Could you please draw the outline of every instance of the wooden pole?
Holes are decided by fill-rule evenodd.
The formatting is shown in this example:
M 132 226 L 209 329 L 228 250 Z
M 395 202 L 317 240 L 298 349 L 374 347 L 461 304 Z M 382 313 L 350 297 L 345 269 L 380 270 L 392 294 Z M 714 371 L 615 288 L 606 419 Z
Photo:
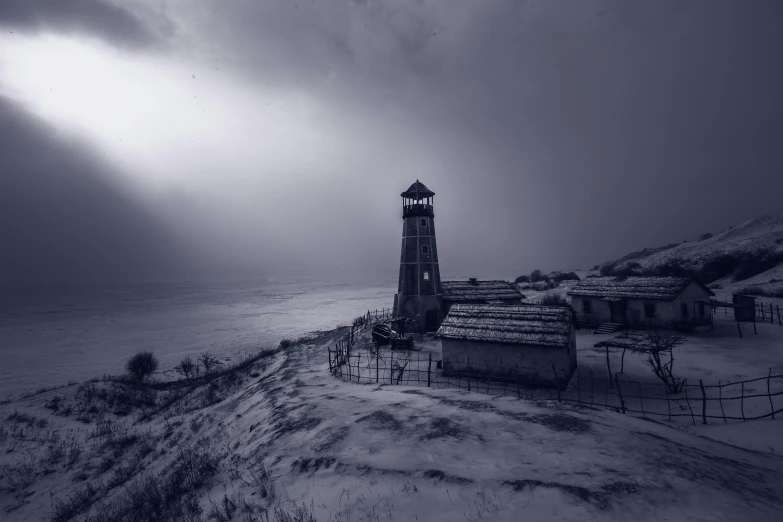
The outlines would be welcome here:
M 776 308 L 778 320 L 779 325 L 783 325 L 783 321 L 781 319 L 780 306 L 776 304 Z
M 624 415 L 626 412 L 626 410 L 624 402 L 621 391 L 621 387 L 619 379 L 616 375 L 615 377 L 615 381 L 617 386 L 617 391 L 620 402 L 621 411 Z
M 687 382 L 686 382 L 683 387 L 684 391 L 685 391 L 686 403 L 688 406 L 694 427 L 696 425 L 695 421 L 695 417 L 694 415 L 690 404 L 688 395 L 687 390 Z
M 331 349 L 332 348 L 328 347 L 328 354 L 329 370 L 331 374 L 332 372 L 332 364 Z
M 390 384 L 393 384 L 393 378 L 394 366 L 393 361 L 394 351 L 390 349 L 390 366 L 389 370 L 390 376 Z
M 744 382 L 745 381 L 741 382 L 741 410 L 743 421 L 745 420 L 744 407 Z
M 624 347 L 621 357 L 621 369 L 620 373 L 623 374 L 624 374 L 624 357 L 626 353 L 626 349 Z M 617 380 L 616 376 L 615 375 L 615 380 Z
M 771 408 L 771 413 L 772 419 L 775 419 L 775 413 L 773 402 L 771 396 L 770 386 L 771 372 L 771 367 L 769 370 L 767 382 L 768 396 Z
M 702 394 L 702 399 L 703 404 L 702 411 L 702 416 L 703 424 L 707 425 L 706 408 L 706 394 L 702 379 L 700 379 L 699 382 Z
M 431 373 L 432 357 L 432 353 L 429 353 L 428 368 L 427 377 L 427 386 L 430 387 L 431 383 Z
M 641 384 L 641 382 L 638 383 L 639 392 L 640 404 L 643 416 L 644 417 L 646 417 L 646 413 L 644 409 L 643 402 L 643 392 Z
M 668 390 L 668 386 L 664 384 L 664 389 L 665 393 L 669 418 L 668 416 L 668 420 L 670 423 L 672 419 L 671 408 L 671 401 L 669 397 Z
M 380 350 L 379 348 L 376 352 L 376 383 L 379 383 L 379 361 L 381 354 L 380 355 Z
M 605 347 L 606 351 L 606 361 L 609 378 L 609 387 L 611 388 L 613 387 L 613 383 L 612 372 L 611 370 L 608 345 Z
M 727 420 L 726 418 L 724 409 L 722 405 L 722 387 L 721 382 L 720 380 L 718 385 L 719 389 L 719 404 L 721 409 L 722 415 L 724 422 L 724 424 L 727 424 Z
M 769 305 L 770 311 L 769 313 L 770 317 L 770 322 L 774 324 L 773 305 L 771 302 Z

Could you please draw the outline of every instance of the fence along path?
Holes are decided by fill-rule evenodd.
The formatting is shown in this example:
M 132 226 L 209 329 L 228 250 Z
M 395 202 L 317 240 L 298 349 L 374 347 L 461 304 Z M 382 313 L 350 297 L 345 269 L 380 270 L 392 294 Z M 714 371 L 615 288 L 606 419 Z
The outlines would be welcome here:
M 471 371 L 445 376 L 442 367 L 457 362 L 433 358 L 432 354 L 384 349 L 351 349 L 351 343 L 341 341 L 328 350 L 330 372 L 335 376 L 351 382 L 371 384 L 425 386 L 435 388 L 455 388 L 475 392 L 542 400 L 552 400 L 646 417 L 655 417 L 706 424 L 710 421 L 744 421 L 783 416 L 783 375 L 772 375 L 771 369 L 767 376 L 737 382 L 710 384 L 686 382 L 681 392 L 672 395 L 661 382 L 643 382 L 624 379 L 621 373 L 610 378 L 608 372 L 577 369 L 567 385 L 544 387 L 546 382 L 562 383 L 564 378 L 552 369 L 492 366 L 477 361 L 470 365 Z M 508 376 L 502 379 L 489 378 L 488 373 L 501 372 Z M 530 378 L 530 374 L 537 374 L 538 378 Z

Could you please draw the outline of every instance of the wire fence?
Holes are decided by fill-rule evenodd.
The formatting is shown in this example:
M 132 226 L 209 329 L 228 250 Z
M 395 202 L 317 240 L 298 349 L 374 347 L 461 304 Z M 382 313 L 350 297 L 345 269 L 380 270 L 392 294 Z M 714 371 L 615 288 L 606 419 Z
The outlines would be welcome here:
M 346 381 L 368 384 L 424 386 L 434 388 L 454 388 L 474 392 L 538 400 L 551 400 L 645 417 L 655 417 L 706 424 L 710 421 L 742 421 L 771 418 L 783 413 L 783 375 L 772 375 L 771 369 L 767 376 L 735 382 L 711 384 L 685 382 L 678 393 L 672 393 L 662 382 L 644 382 L 625 379 L 622 375 L 588 369 L 541 368 L 532 368 L 515 365 L 491 365 L 477 361 L 433 357 L 433 353 L 388 350 L 370 345 L 355 346 L 355 333 L 352 342 L 345 340 L 328 349 L 329 367 L 331 374 Z

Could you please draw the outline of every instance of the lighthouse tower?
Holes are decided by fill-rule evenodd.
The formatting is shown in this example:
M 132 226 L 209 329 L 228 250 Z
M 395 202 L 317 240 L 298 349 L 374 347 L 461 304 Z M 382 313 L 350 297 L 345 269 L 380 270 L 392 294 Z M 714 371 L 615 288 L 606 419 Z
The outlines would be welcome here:
M 437 330 L 443 318 L 443 303 L 434 225 L 433 198 L 435 194 L 418 180 L 400 195 L 403 199 L 403 227 L 398 291 L 394 300 L 394 316 L 408 318 L 414 321 L 412 330 L 423 333 Z

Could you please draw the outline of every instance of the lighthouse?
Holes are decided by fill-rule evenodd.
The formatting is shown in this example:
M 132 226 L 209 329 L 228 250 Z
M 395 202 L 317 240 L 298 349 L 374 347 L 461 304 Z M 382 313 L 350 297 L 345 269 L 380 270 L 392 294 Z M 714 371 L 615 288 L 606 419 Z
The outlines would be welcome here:
M 437 331 L 443 318 L 443 302 L 434 225 L 433 199 L 435 193 L 418 180 L 400 195 L 403 199 L 403 226 L 398 291 L 395 296 L 393 309 L 395 317 L 405 317 L 414 321 L 414 330 L 420 333 Z

